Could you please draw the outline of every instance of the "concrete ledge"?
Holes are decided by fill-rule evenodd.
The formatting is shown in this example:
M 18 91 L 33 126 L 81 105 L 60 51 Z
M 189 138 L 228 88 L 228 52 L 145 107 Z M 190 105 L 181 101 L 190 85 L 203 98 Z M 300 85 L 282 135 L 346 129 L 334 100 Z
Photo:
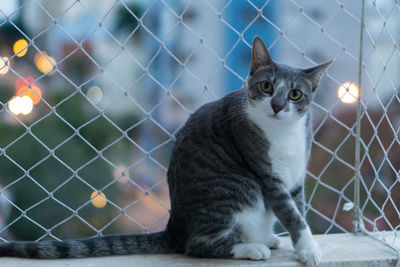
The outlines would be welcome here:
M 14 258 L 0 258 L 0 266 L 28 266 L 30 267 L 69 266 L 90 267 L 108 266 L 156 267 L 195 267 L 202 266 L 223 267 L 227 266 L 256 267 L 267 267 L 271 266 L 286 267 L 303 266 L 296 258 L 295 252 L 290 243 L 289 238 L 283 237 L 280 249 L 272 250 L 272 255 L 270 259 L 265 261 L 229 260 L 207 259 L 200 259 L 192 258 L 181 255 L 137 255 L 106 257 L 96 258 L 74 259 L 48 260 L 37 260 Z M 319 244 L 323 254 L 321 267 L 346 266 L 352 267 L 365 266 L 373 267 L 371 266 L 382 267 L 395 266 L 397 260 L 397 256 L 392 249 L 368 236 L 358 236 L 350 234 L 333 234 L 329 235 L 316 235 L 315 238 Z M 397 245 L 400 245 L 400 241 L 397 239 Z

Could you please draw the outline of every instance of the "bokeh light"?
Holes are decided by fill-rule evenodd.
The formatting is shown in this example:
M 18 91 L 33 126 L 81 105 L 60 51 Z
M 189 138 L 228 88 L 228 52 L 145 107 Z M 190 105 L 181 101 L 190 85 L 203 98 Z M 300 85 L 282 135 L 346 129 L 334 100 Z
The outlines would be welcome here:
M 100 87 L 94 85 L 89 88 L 86 94 L 89 99 L 95 104 L 99 103 L 101 101 L 103 97 L 103 93 Z
M 16 83 L 16 87 L 17 91 L 16 94 L 21 97 L 26 96 L 30 97 L 31 98 L 34 105 L 38 104 L 41 100 L 42 92 L 41 90 L 36 84 L 33 77 L 27 77 L 23 79 L 17 79 Z M 32 89 L 31 87 L 30 89 L 28 84 L 31 84 Z
M 356 102 L 359 96 L 359 88 L 353 83 L 349 82 L 345 82 L 338 88 L 338 92 L 337 93 L 340 100 L 344 103 L 346 103 L 350 104 Z
M 25 96 L 20 97 L 18 96 L 9 101 L 8 106 L 9 110 L 15 115 L 23 114 L 24 115 L 28 115 L 33 109 L 33 103 L 31 98 L 25 95 Z
M 118 182 L 123 183 L 127 182 L 129 178 L 130 175 L 129 172 L 125 166 L 121 165 L 120 166 L 116 166 L 118 167 L 114 170 L 113 175 L 114 178 L 117 179 Z
M 9 70 L 10 62 L 8 60 L 10 59 L 7 57 L 2 57 L 0 61 L 0 75 L 5 75 Z
M 105 194 L 101 192 L 94 191 L 93 193 L 92 191 L 91 197 L 90 197 L 92 205 L 96 207 L 97 208 L 101 208 L 105 207 L 105 206 L 107 202 Z
M 13 46 L 13 50 L 17 57 L 22 57 L 27 54 L 28 48 L 28 42 L 24 39 L 20 39 L 16 41 Z
M 56 60 L 52 57 L 48 55 L 45 51 L 42 51 L 42 53 L 36 53 L 34 57 L 34 62 L 39 71 L 43 73 L 48 73 L 48 75 L 50 75 L 54 74 L 54 72 L 50 72 L 54 69 L 54 65 L 56 64 Z

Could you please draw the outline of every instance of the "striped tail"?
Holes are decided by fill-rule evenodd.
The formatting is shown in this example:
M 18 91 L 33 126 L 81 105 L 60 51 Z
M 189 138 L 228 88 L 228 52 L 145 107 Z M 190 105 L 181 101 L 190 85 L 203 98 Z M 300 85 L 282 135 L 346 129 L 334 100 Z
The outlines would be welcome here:
M 47 259 L 70 258 L 96 257 L 103 256 L 138 254 L 163 254 L 176 252 L 176 246 L 166 231 L 150 234 L 128 235 L 121 235 L 98 237 L 80 240 L 62 241 L 27 242 L 12 242 L 0 244 L 0 257 L 7 257 L 40 258 Z

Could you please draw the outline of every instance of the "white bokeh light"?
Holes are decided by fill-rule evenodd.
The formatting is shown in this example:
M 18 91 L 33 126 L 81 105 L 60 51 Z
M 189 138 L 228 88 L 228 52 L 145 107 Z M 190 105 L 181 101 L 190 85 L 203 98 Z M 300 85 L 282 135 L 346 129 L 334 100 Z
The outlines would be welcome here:
M 357 85 L 353 83 L 349 82 L 343 82 L 345 83 L 341 84 L 339 88 L 337 93 L 340 100 L 344 103 L 350 104 L 356 102 L 359 96 L 359 89 Z
M 101 88 L 99 86 L 95 86 L 95 85 L 89 88 L 86 94 L 89 99 L 95 104 L 98 104 L 102 99 L 103 98 L 103 94 Z
M 18 97 L 18 96 L 9 101 L 8 106 L 9 110 L 15 115 L 23 114 L 24 115 L 28 115 L 33 109 L 33 104 L 32 99 L 28 96 Z
M 9 58 L 7 57 L 2 57 L 0 60 L 0 75 L 4 75 L 9 71 L 10 61 L 9 63 Z

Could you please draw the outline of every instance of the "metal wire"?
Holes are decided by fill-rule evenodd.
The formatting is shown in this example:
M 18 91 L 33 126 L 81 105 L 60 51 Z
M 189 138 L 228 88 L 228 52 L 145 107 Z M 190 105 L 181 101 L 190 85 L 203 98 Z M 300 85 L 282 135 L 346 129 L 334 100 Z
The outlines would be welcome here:
M 359 234 L 362 230 L 363 226 L 362 216 L 360 210 L 360 182 L 361 178 L 360 167 L 360 161 L 361 145 L 360 147 L 361 139 L 361 119 L 362 107 L 361 103 L 362 93 L 362 79 L 363 53 L 364 31 L 364 26 L 365 0 L 362 0 L 361 9 L 360 34 L 359 58 L 358 71 L 358 76 L 359 96 L 357 99 L 357 107 L 356 132 L 356 136 L 355 159 L 355 174 L 354 197 L 354 201 L 355 205 L 354 210 L 354 232 Z

